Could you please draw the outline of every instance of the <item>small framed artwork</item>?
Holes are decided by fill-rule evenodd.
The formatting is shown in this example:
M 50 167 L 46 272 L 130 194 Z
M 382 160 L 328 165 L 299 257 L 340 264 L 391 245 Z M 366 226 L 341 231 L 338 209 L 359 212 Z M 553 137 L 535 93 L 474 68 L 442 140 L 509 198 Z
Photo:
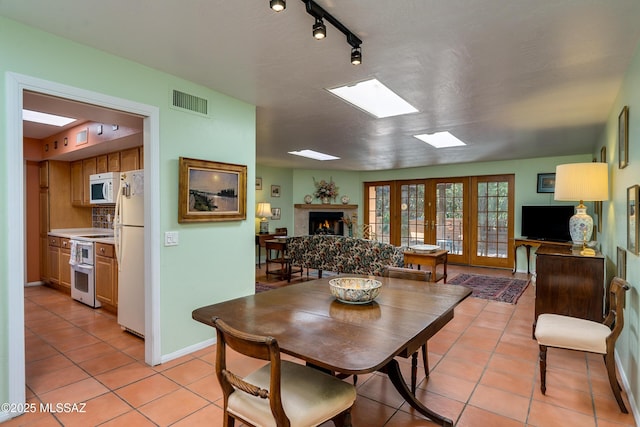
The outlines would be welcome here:
M 281 188 L 280 185 L 271 185 L 271 197 L 280 197 Z
M 262 178 L 260 177 L 256 177 L 255 184 L 255 189 L 258 190 L 262 190 Z
M 274 220 L 280 220 L 281 218 L 281 209 L 279 208 L 272 208 L 271 211 L 272 214 L 271 219 Z
M 639 185 L 635 185 L 628 188 L 627 193 L 627 248 L 632 254 L 639 255 L 638 239 L 639 237 L 638 220 L 638 203 L 640 187 Z
M 537 175 L 537 193 L 555 193 L 555 173 L 541 173 Z
M 247 166 L 179 157 L 179 202 L 178 223 L 246 220 Z
M 628 164 L 628 151 L 629 147 L 628 140 L 628 130 L 629 110 L 629 106 L 624 106 L 619 116 L 618 121 L 618 139 L 619 161 L 619 169 L 625 168 Z
M 617 247 L 617 257 L 616 272 L 616 276 L 621 278 L 622 279 L 626 280 L 626 252 L 625 248 Z

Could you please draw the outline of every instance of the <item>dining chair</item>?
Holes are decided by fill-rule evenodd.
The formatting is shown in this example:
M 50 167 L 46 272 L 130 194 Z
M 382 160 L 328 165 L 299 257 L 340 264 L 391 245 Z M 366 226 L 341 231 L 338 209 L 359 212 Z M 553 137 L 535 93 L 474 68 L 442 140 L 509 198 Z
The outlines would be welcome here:
M 273 337 L 250 334 L 233 328 L 219 318 L 212 319 L 216 329 L 217 341 L 215 372 L 223 392 L 224 402 L 224 426 L 234 427 L 236 419 L 244 424 L 263 427 L 316 426 L 331 419 L 337 427 L 351 427 L 351 410 L 356 398 L 356 387 L 314 368 L 281 359 L 278 341 Z M 239 353 L 252 358 L 268 361 L 263 367 L 244 377 L 230 370 L 226 360 L 227 346 Z
M 618 405 L 623 413 L 628 413 L 621 395 L 621 387 L 617 379 L 614 351 L 616 341 L 624 326 L 625 293 L 629 288 L 628 282 L 615 276 L 610 283 L 608 294 L 608 314 L 602 323 L 563 315 L 545 313 L 538 316 L 535 332 L 535 336 L 538 342 L 540 350 L 539 356 L 541 387 L 542 394 L 546 394 L 546 370 L 547 348 L 549 347 L 602 354 L 607 371 L 609 382 Z
M 430 282 L 431 277 L 431 272 L 427 271 L 411 269 L 412 268 L 388 266 L 383 272 L 384 277 Z M 414 352 L 412 356 L 411 383 L 411 390 L 413 394 L 415 394 L 417 378 L 417 362 L 418 352 Z M 426 341 L 422 346 L 422 359 L 426 378 L 429 377 L 428 352 Z

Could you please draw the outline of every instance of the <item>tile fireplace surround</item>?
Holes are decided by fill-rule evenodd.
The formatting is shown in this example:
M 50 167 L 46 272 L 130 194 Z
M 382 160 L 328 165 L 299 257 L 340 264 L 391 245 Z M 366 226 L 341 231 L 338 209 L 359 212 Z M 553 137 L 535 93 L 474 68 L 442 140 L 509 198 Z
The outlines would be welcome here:
M 348 204 L 294 204 L 294 231 L 293 235 L 296 236 L 309 235 L 309 212 L 342 212 L 344 217 L 350 217 L 354 214 L 357 214 L 358 205 Z M 344 230 L 345 236 L 347 232 L 347 229 L 345 226 Z

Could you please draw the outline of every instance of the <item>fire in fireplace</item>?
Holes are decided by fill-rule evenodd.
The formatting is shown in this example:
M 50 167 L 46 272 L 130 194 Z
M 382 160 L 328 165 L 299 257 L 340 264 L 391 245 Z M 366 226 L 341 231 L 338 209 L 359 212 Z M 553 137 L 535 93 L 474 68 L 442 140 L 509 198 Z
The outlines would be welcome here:
M 319 234 L 344 235 L 344 225 L 340 220 L 343 216 L 343 212 L 309 212 L 309 234 Z

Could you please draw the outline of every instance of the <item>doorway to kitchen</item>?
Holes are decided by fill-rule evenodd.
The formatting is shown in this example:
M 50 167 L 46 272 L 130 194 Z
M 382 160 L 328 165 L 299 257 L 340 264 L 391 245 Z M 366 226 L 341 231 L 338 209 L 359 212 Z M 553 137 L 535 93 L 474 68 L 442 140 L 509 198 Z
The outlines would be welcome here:
M 9 143 L 7 149 L 9 169 L 8 180 L 9 198 L 15 201 L 15 209 L 8 210 L 8 221 L 13 224 L 7 237 L 15 249 L 9 254 L 8 283 L 8 317 L 9 341 L 15 344 L 10 347 L 8 356 L 9 378 L 9 402 L 25 402 L 25 373 L 24 290 L 26 265 L 25 200 L 25 181 L 26 159 L 23 153 L 22 110 L 24 92 L 29 91 L 126 112 L 143 118 L 143 135 L 144 167 L 148 176 L 144 203 L 145 207 L 144 259 L 145 281 L 144 279 L 146 321 L 145 362 L 150 365 L 160 364 L 160 344 L 158 339 L 160 331 L 158 307 L 159 293 L 157 279 L 159 275 L 159 248 L 150 246 L 151 236 L 159 233 L 159 163 L 159 108 L 77 88 L 13 73 L 6 73 L 7 101 L 7 134 Z

